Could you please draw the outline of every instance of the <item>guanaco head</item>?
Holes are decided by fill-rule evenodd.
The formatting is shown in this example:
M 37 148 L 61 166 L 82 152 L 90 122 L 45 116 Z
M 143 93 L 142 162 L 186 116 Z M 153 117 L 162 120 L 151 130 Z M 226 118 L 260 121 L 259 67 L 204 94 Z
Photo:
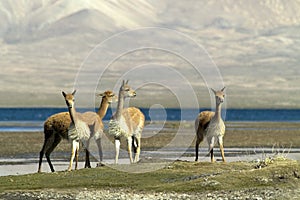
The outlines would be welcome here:
M 123 93 L 121 94 L 125 97 L 123 98 L 130 97 L 134 97 L 136 96 L 136 92 L 132 89 L 131 88 L 128 84 L 128 80 L 125 82 L 123 79 L 122 85 L 120 89 L 120 93 Z
M 75 100 L 74 96 L 76 92 L 76 90 L 75 90 L 70 94 L 71 93 L 66 94 L 63 90 L 62 93 L 63 97 L 64 96 L 66 103 L 68 107 L 68 108 L 72 108 L 74 105 Z
M 212 91 L 214 92 L 216 100 L 216 103 L 219 104 L 223 103 L 225 98 L 225 91 L 224 93 L 225 88 L 226 87 L 223 88 L 219 91 L 215 91 L 215 90 L 211 88 Z
M 119 101 L 118 100 L 118 98 L 113 91 L 109 90 L 106 91 L 102 93 L 96 95 L 103 98 L 101 99 L 105 99 L 109 104 L 115 102 Z

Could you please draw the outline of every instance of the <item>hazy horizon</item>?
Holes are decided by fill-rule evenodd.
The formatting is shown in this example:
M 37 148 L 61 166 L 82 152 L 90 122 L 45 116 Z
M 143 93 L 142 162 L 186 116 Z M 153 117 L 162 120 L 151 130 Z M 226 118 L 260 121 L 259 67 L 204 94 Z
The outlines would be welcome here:
M 117 93 L 121 78 L 128 78 L 132 87 L 137 90 L 138 97 L 130 101 L 130 105 L 147 108 L 159 104 L 164 107 L 210 107 L 214 105 L 209 88 L 219 89 L 226 85 L 226 108 L 299 108 L 300 86 L 299 71 L 300 33 L 300 2 L 290 1 L 221 1 L 213 0 L 201 2 L 195 0 L 181 1 L 94 1 L 50 0 L 42 1 L 34 0 L 16 1 L 2 0 L 0 4 L 0 65 L 2 70 L 0 74 L 0 107 L 66 107 L 60 91 L 71 92 L 75 87 L 78 91 L 76 104 L 80 107 L 97 106 L 99 100 L 94 94 L 110 89 Z

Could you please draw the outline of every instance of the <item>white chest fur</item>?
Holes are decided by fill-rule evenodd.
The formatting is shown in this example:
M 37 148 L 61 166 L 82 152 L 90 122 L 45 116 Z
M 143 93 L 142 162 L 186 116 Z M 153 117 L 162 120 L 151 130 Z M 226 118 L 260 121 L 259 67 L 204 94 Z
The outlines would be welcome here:
M 113 135 L 115 137 L 121 137 L 123 136 L 128 137 L 129 132 L 127 127 L 124 121 L 125 120 L 120 120 L 120 122 L 113 119 L 111 119 L 109 123 L 109 134 Z
M 212 120 L 209 125 L 207 129 L 207 137 L 213 137 L 217 136 L 215 137 L 223 136 L 225 132 L 225 125 L 223 121 L 224 120 Z

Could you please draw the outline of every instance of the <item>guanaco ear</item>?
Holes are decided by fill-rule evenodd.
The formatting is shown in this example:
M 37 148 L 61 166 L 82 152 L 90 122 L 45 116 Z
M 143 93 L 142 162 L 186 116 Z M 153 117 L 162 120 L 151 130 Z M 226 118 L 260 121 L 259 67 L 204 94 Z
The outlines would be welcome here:
M 76 88 L 72 93 L 73 97 L 74 96 L 76 92 Z
M 63 91 L 62 90 L 62 94 L 65 98 L 66 97 L 66 93 Z
M 224 91 L 226 87 L 224 87 L 220 90 L 223 92 Z
M 211 89 L 214 93 L 215 95 L 216 93 L 216 92 L 212 87 Z
M 122 81 L 122 86 L 126 85 L 125 84 L 125 80 Z
M 103 93 L 98 93 L 100 94 L 95 94 L 97 95 L 95 96 L 102 97 L 106 95 Z
M 127 79 L 126 84 L 128 84 L 129 80 L 128 81 Z

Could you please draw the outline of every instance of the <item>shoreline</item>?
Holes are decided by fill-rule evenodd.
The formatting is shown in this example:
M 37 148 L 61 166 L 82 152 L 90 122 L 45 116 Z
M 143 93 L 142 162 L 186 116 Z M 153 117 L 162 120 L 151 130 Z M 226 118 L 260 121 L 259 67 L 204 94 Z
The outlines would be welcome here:
M 226 129 L 235 128 L 249 128 L 258 129 L 266 127 L 264 128 L 269 128 L 274 125 L 274 128 L 289 129 L 293 128 L 294 129 L 300 129 L 300 121 L 249 121 L 243 120 L 239 121 L 237 120 L 235 121 L 225 121 Z M 11 132 L 11 133 L 34 132 L 43 132 L 43 125 L 44 121 L 29 121 L 23 120 L 25 121 L 0 121 L 0 133 Z M 194 125 L 194 120 L 189 121 L 185 120 L 177 121 L 179 120 L 172 120 L 168 121 L 162 120 L 157 120 L 155 121 L 145 121 L 145 128 L 147 129 L 147 125 L 175 124 L 173 125 L 177 126 L 181 122 L 183 125 L 188 124 Z M 104 126 L 105 124 L 105 129 L 107 129 L 109 121 L 110 120 L 103 120 Z

